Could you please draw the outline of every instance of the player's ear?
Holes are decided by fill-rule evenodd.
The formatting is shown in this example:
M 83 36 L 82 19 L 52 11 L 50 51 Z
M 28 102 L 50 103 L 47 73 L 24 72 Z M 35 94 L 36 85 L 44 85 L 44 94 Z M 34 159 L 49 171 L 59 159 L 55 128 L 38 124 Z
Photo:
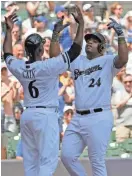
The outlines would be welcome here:
M 105 44 L 101 43 L 98 45 L 98 52 L 102 54 L 105 52 L 106 46 Z

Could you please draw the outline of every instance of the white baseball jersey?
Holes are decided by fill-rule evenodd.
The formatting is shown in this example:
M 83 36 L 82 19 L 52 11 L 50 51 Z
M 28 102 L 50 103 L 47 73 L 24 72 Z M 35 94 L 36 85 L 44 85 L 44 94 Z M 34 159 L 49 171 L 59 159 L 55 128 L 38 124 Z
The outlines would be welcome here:
M 76 109 L 79 110 L 86 110 L 91 108 L 110 107 L 111 101 L 111 87 L 113 79 L 113 78 L 119 70 L 114 67 L 114 60 L 115 56 L 111 55 L 106 55 L 96 58 L 92 60 L 88 60 L 86 56 L 80 55 L 79 57 L 70 64 L 70 70 L 72 71 L 72 75 L 74 79 L 75 85 L 75 101 Z
M 19 80 L 23 87 L 24 91 L 24 106 L 45 106 L 47 107 L 58 106 L 58 75 L 64 72 L 68 69 L 70 61 L 69 60 L 68 53 L 65 52 L 54 58 L 43 61 L 37 61 L 33 63 L 27 65 L 25 61 L 16 59 L 15 57 L 11 55 L 7 56 L 6 61 L 7 66 L 13 75 Z

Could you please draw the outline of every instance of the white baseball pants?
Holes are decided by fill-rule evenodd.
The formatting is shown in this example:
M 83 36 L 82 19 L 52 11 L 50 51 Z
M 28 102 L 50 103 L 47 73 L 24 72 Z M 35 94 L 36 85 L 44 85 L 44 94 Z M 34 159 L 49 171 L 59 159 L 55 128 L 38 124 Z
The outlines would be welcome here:
M 113 116 L 111 111 L 109 110 L 105 110 L 102 112 L 89 114 L 87 115 L 80 115 L 76 113 L 68 127 L 65 133 L 62 143 L 62 150 L 61 159 L 64 165 L 70 174 L 72 176 L 85 176 L 87 175 L 85 170 L 78 159 L 81 154 L 86 146 L 88 146 L 88 154 L 89 158 L 92 168 L 93 176 L 107 176 L 106 166 L 105 165 L 105 156 L 111 132 L 113 125 Z
M 55 108 L 29 108 L 24 111 L 21 118 L 21 126 L 22 146 L 24 162 L 24 166 L 25 176 L 52 176 L 55 171 L 58 162 L 59 144 L 59 133 L 58 116 L 56 111 Z

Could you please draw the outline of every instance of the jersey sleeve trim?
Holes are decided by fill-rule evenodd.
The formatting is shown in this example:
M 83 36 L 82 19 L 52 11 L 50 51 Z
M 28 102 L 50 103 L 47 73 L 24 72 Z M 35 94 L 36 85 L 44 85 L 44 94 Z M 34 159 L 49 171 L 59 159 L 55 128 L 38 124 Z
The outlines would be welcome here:
M 5 62 L 8 58 L 9 57 L 14 55 L 10 53 L 4 53 L 4 58 Z
M 66 59 L 64 55 L 61 53 L 62 56 L 65 63 L 66 63 Z
M 64 62 L 68 64 L 68 70 L 70 67 L 70 60 L 68 55 L 66 51 L 65 53 L 61 53 L 63 58 Z
M 69 56 L 67 52 L 65 52 L 66 57 L 67 55 L 68 67 L 68 71 L 70 68 L 70 60 Z
M 116 59 L 118 59 L 118 55 L 116 55 L 113 60 L 113 65 L 115 69 L 116 67 L 115 65 Z

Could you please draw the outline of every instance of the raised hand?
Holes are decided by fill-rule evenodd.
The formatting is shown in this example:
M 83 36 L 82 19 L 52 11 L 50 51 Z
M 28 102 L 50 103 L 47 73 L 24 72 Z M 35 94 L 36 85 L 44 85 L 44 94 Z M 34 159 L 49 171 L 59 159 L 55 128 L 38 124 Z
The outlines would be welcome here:
M 80 24 L 84 24 L 84 20 L 80 9 L 76 4 L 75 6 L 69 7 L 69 9 L 68 10 L 70 14 L 72 14 L 76 22 Z
M 113 28 L 117 34 L 119 36 L 123 34 L 123 33 L 121 25 L 116 22 L 113 18 L 108 18 L 112 21 L 108 24 L 107 23 L 108 29 L 109 29 Z
M 71 24 L 69 23 L 63 25 L 64 16 L 62 19 L 57 22 L 54 26 L 54 31 L 58 33 L 59 33 L 65 28 Z
M 5 22 L 7 29 L 13 30 L 12 29 L 15 21 L 16 22 L 17 21 L 17 17 L 15 13 L 14 13 L 12 14 L 11 14 L 7 16 L 5 16 Z

